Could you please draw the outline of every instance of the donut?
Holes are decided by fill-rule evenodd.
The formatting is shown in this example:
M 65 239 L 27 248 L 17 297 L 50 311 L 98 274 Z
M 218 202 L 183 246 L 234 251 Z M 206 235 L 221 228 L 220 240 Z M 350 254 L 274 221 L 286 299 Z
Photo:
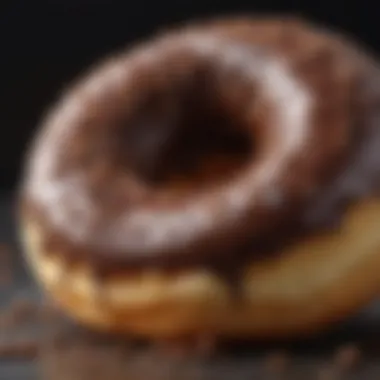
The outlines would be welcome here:
M 95 329 L 153 339 L 171 339 L 208 336 L 230 339 L 260 339 L 286 337 L 319 331 L 359 310 L 378 294 L 380 283 L 380 200 L 378 196 L 380 173 L 380 72 L 376 59 L 360 45 L 337 33 L 293 17 L 256 18 L 251 16 L 193 22 L 161 33 L 122 51 L 93 67 L 63 94 L 46 116 L 29 150 L 20 187 L 19 226 L 27 261 L 38 282 L 71 318 Z

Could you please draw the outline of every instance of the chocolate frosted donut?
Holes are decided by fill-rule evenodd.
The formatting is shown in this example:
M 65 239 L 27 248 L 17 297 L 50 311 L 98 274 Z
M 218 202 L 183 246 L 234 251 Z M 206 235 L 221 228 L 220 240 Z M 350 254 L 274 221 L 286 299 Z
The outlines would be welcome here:
M 380 96 L 380 71 L 374 60 L 337 34 L 327 32 L 297 20 L 279 18 L 260 20 L 247 18 L 207 22 L 188 26 L 162 35 L 108 60 L 70 89 L 47 117 L 32 148 L 21 190 L 21 220 L 27 256 L 39 279 L 69 314 L 86 323 L 102 328 L 159 337 L 209 334 L 234 337 L 245 336 L 257 337 L 292 334 L 322 326 L 355 310 L 375 295 L 380 284 L 380 237 L 376 232 L 380 217 L 380 203 L 377 198 L 380 170 L 380 126 L 377 119 Z

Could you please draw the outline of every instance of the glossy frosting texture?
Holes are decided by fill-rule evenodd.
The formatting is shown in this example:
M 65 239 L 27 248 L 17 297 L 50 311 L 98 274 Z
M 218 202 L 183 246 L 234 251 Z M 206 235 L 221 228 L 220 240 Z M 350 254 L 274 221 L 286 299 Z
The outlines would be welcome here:
M 268 251 L 279 252 L 284 244 L 308 234 L 338 227 L 346 206 L 351 202 L 374 195 L 378 184 L 380 163 L 380 130 L 378 121 L 379 73 L 373 62 L 336 35 L 331 35 L 299 21 L 275 19 L 263 20 L 237 19 L 205 23 L 168 33 L 107 61 L 74 86 L 48 115 L 32 149 L 22 189 L 23 204 L 49 232 L 46 244 L 61 244 L 68 256 L 93 260 L 100 267 L 129 267 L 139 265 L 173 266 L 194 265 L 219 266 L 223 263 L 239 263 Z M 186 182 L 185 161 L 196 160 L 198 172 L 214 160 L 218 165 L 207 167 L 204 181 L 189 174 Z M 247 144 L 238 142 L 235 135 L 241 135 Z

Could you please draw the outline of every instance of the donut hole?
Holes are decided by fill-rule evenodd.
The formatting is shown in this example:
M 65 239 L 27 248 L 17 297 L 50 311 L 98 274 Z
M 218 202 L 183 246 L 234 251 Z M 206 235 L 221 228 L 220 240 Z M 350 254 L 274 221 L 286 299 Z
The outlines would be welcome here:
M 163 185 L 177 180 L 199 185 L 222 181 L 229 178 L 241 170 L 248 161 L 252 151 L 249 137 L 234 128 L 232 120 L 224 118 L 222 114 L 202 112 L 194 107 L 194 114 L 188 116 L 182 120 L 177 132 L 173 137 L 172 141 L 168 141 L 167 150 L 163 152 L 163 165 L 154 174 L 153 180 L 156 185 Z
M 129 135 L 129 162 L 133 161 L 133 168 L 139 179 L 155 187 L 167 187 L 172 185 L 198 186 L 208 186 L 223 182 L 238 174 L 250 161 L 255 150 L 252 142 L 252 138 L 239 120 L 227 112 L 218 101 L 217 95 L 211 96 L 206 91 L 189 92 L 180 99 L 174 96 L 168 100 L 167 96 L 157 94 L 141 111 L 141 115 L 134 124 L 134 130 Z

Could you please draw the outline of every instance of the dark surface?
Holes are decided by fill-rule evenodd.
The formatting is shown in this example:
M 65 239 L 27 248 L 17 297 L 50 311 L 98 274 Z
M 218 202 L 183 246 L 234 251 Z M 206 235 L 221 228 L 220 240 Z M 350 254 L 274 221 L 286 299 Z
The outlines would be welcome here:
M 22 258 L 19 255 L 12 257 L 11 267 L 14 275 L 14 280 L 8 285 L 4 285 L 0 286 L 0 307 L 5 310 L 13 299 L 20 297 L 31 299 L 36 301 L 40 299 L 40 294 L 27 274 L 24 267 Z M 3 359 L 0 354 L 0 380 L 31 380 L 38 379 L 37 368 L 31 360 Z M 0 193 L 0 242 L 8 244 L 13 247 L 16 247 L 17 238 L 15 232 L 13 214 L 13 203 L 9 194 Z M 34 326 L 30 327 L 20 329 L 17 327 L 13 329 L 4 328 L 0 329 L 0 344 L 18 339 L 21 334 L 34 335 L 36 332 Z
M 232 380 L 285 378 L 290 379 L 380 379 L 380 305 L 376 304 L 347 323 L 335 327 L 331 333 L 311 339 L 285 343 L 256 344 L 248 348 L 244 346 L 235 347 L 208 359 L 200 360 L 189 357 L 179 360 L 170 353 L 163 354 L 151 348 L 129 348 L 118 340 L 107 338 L 70 326 L 62 328 L 61 333 L 70 344 L 59 346 L 45 337 L 42 344 L 42 337 L 47 325 L 31 323 L 21 329 L 19 324 L 11 329 L 2 329 L 0 335 L 0 343 L 16 341 L 20 336 L 38 338 L 45 349 L 40 349 L 36 358 L 29 360 L 15 357 L 11 359 L 0 358 L 0 380 L 29 380 L 41 378 L 41 373 L 46 373 L 43 379 L 60 380 L 114 380 L 125 379 L 142 380 L 221 379 Z M 12 257 L 15 279 L 14 283 L 0 287 L 0 301 L 3 311 L 15 299 L 22 298 L 31 300 L 37 304 L 42 300 L 37 289 L 24 267 L 22 258 L 16 252 Z M 331 368 L 334 361 L 334 354 L 340 346 L 355 343 L 362 351 L 364 357 L 359 367 L 339 377 Z M 5 193 L 0 198 L 0 242 L 6 242 L 15 247 L 17 242 L 12 214 L 13 207 L 11 197 Z M 291 359 L 290 369 L 286 370 L 286 377 L 273 376 L 273 364 L 268 366 L 268 362 L 279 360 L 271 357 L 279 350 L 285 350 Z M 97 365 L 97 378 L 93 377 L 94 363 L 83 357 L 94 357 Z M 84 346 L 86 354 L 73 354 L 73 349 Z

